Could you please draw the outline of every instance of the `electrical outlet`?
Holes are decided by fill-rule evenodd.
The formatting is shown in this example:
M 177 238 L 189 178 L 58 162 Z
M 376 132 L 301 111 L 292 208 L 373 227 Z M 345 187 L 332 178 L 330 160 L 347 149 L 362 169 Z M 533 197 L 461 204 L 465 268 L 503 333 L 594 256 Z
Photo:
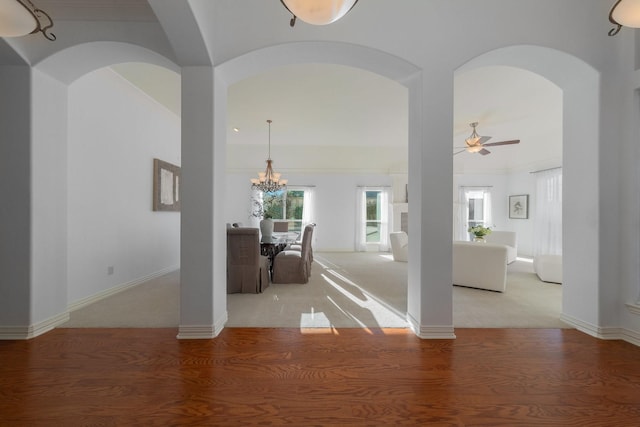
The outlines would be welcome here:
M 113 275 L 114 273 L 114 266 L 108 266 L 107 269 L 107 274 L 109 275 Z

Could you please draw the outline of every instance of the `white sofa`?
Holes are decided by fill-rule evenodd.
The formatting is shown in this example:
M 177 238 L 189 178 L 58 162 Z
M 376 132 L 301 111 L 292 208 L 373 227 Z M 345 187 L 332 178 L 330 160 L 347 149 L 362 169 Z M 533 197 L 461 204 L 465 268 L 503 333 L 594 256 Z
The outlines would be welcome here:
M 538 255 L 534 257 L 533 264 L 534 270 L 540 279 L 545 282 L 562 283 L 563 279 L 562 259 L 562 255 Z
M 408 262 L 408 235 L 403 231 L 398 232 L 394 232 L 390 233 L 390 243 L 394 261 L 404 262 Z
M 453 284 L 456 285 L 502 292 L 506 291 L 507 261 L 507 246 L 502 244 L 483 243 L 477 242 L 454 241 L 452 250 Z
M 516 261 L 517 255 L 517 243 L 516 232 L 508 231 L 493 231 L 484 237 L 487 243 L 498 244 L 502 244 L 507 246 L 507 259 L 509 264 Z

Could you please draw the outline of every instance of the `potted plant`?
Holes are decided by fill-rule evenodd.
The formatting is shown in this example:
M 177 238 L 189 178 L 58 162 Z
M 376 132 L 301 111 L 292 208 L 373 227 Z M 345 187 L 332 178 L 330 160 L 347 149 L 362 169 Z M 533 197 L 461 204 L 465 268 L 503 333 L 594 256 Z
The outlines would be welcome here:
M 491 233 L 491 229 L 489 227 L 485 227 L 482 225 L 475 225 L 477 226 L 470 227 L 468 228 L 468 232 L 472 233 L 474 236 L 474 241 L 480 242 L 484 242 L 485 241 L 484 237 L 489 234 Z

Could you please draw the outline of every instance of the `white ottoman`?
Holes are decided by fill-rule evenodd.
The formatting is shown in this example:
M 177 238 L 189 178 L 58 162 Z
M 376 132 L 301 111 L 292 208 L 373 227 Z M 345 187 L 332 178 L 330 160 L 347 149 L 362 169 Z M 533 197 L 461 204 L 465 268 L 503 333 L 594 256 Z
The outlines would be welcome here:
M 533 262 L 534 271 L 542 281 L 557 283 L 562 283 L 562 255 L 536 255 Z

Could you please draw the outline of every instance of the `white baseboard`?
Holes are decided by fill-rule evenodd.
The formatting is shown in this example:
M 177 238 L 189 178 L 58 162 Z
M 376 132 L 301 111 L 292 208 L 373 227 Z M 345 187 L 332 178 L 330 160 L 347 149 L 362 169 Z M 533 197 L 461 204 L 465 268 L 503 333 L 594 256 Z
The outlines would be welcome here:
M 111 296 L 135 286 L 177 270 L 181 267 L 175 265 L 160 270 L 150 274 L 116 286 L 110 288 L 90 296 L 71 303 L 68 307 L 68 311 L 72 312 L 108 297 Z
M 188 326 L 180 324 L 177 339 L 211 339 L 217 337 L 223 329 L 225 324 L 227 323 L 228 317 L 227 312 L 225 312 L 224 316 L 212 325 L 194 325 Z
M 411 330 L 421 339 L 456 339 L 453 325 L 449 326 L 422 326 L 411 316 L 407 314 L 407 321 Z
M 33 325 L 23 326 L 0 327 L 0 340 L 25 340 L 34 338 L 47 332 L 68 321 L 70 312 L 66 311 L 34 324 Z
M 171 266 L 140 278 L 134 280 L 111 288 L 73 303 L 68 306 L 66 311 L 31 325 L 21 326 L 10 326 L 0 327 L 0 340 L 21 340 L 34 338 L 47 332 L 67 322 L 70 317 L 69 313 L 107 297 L 123 291 L 137 285 L 177 270 L 180 266 Z
M 561 315 L 561 320 L 576 328 L 580 331 L 599 339 L 608 340 L 623 340 L 635 345 L 640 346 L 640 333 L 628 329 L 617 327 L 600 327 L 580 320 L 574 317 L 564 314 Z

